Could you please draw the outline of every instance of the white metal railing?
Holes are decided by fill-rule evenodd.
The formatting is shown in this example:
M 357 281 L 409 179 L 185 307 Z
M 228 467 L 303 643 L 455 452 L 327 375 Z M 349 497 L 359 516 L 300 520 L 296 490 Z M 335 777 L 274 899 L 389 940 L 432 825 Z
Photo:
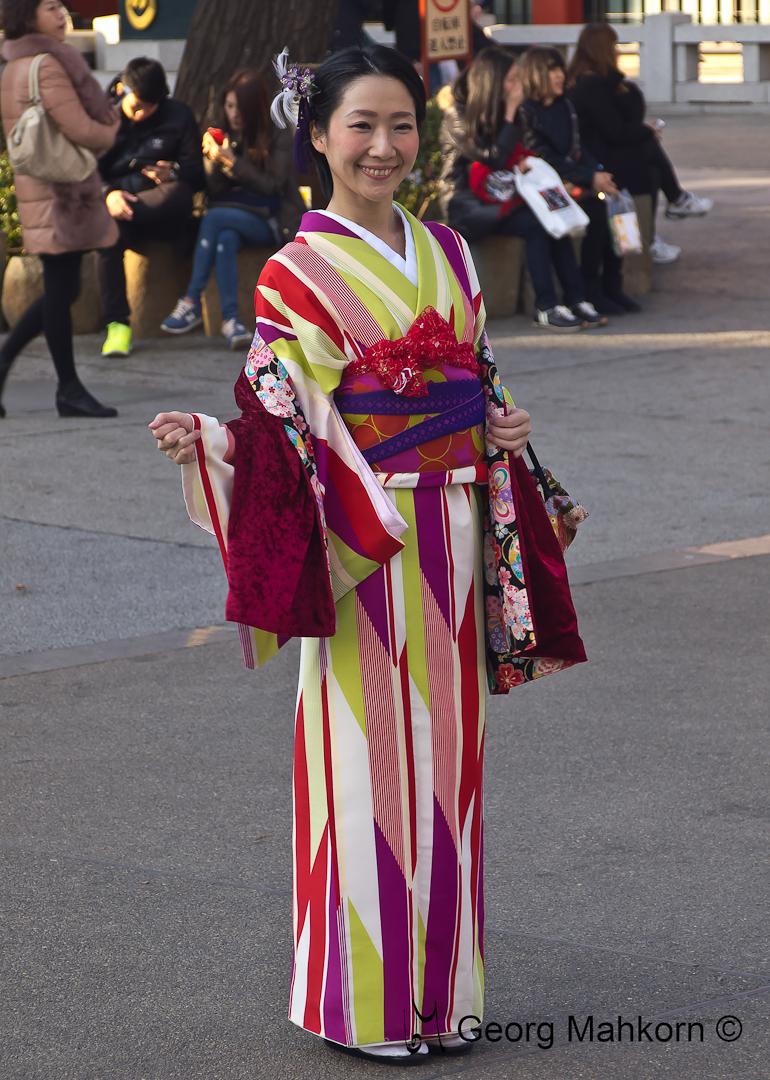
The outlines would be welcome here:
M 646 16 L 640 25 L 614 25 L 621 45 L 637 45 L 639 55 L 639 83 L 649 103 L 732 103 L 765 104 L 770 102 L 770 25 L 754 24 L 692 24 L 690 14 L 667 12 Z M 573 52 L 582 27 L 578 25 L 497 25 L 486 28 L 485 32 L 493 41 L 506 46 L 541 44 L 555 45 L 563 49 L 569 59 Z M 717 81 L 709 75 L 704 82 L 703 57 L 734 56 L 737 63 L 725 69 L 724 81 Z M 743 57 L 741 81 L 739 55 Z

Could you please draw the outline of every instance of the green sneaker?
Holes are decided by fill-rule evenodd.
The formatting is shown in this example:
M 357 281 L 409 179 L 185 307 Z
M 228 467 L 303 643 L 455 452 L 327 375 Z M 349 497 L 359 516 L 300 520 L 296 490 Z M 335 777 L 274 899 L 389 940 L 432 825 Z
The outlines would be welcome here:
M 124 358 L 128 356 L 132 350 L 132 331 L 128 325 L 118 322 L 110 322 L 107 328 L 107 338 L 102 349 L 102 356 Z

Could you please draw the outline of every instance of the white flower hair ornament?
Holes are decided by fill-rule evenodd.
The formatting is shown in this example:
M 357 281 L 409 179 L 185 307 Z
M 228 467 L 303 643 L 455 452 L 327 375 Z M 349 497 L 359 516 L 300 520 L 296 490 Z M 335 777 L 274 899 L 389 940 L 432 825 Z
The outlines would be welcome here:
M 310 123 L 309 98 L 315 91 L 315 77 L 307 67 L 303 73 L 297 64 L 288 65 L 289 52 L 287 46 L 273 61 L 275 71 L 281 84 L 281 88 L 272 103 L 270 113 L 275 124 L 284 130 L 288 124 L 296 127 L 294 139 L 294 161 L 298 173 L 306 173 L 310 162 L 309 144 L 310 140 Z

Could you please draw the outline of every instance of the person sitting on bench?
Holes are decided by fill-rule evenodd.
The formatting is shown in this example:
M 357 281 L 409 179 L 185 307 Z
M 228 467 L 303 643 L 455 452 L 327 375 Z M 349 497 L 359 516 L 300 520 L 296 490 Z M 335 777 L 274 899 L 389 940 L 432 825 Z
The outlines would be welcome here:
M 159 62 L 145 57 L 139 57 L 131 60 L 112 89 L 120 109 L 121 123 L 114 146 L 99 161 L 108 210 L 118 224 L 120 235 L 116 244 L 97 253 L 96 266 L 103 313 L 108 329 L 108 335 L 102 351 L 103 356 L 126 357 L 131 350 L 130 314 L 123 261 L 124 251 L 146 239 L 181 240 L 191 218 L 194 193 L 203 189 L 205 182 L 198 124 L 190 108 L 182 102 L 170 99 L 164 70 Z

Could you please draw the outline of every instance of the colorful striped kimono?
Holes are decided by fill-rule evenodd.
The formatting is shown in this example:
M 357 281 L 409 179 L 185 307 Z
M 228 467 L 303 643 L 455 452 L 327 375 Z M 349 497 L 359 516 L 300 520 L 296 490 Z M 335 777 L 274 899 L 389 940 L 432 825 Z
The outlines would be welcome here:
M 418 272 L 418 286 L 351 228 L 323 212 L 309 212 L 295 240 L 267 262 L 256 289 L 257 333 L 241 383 L 239 404 L 259 403 L 266 419 L 285 431 L 285 443 L 301 471 L 289 480 L 314 500 L 298 549 L 327 562 L 291 597 L 280 619 L 249 626 L 248 601 L 233 600 L 227 616 L 239 622 L 247 665 L 264 663 L 291 633 L 317 634 L 303 637 L 296 721 L 294 776 L 294 963 L 289 1016 L 300 1027 L 348 1047 L 456 1032 L 461 1017 L 483 1015 L 482 799 L 485 691 L 483 521 L 487 469 L 484 456 L 484 406 L 478 376 L 467 364 L 483 345 L 484 311 L 475 271 L 464 241 L 443 225 L 424 226 L 408 214 Z M 191 518 L 218 536 L 224 557 L 237 557 L 261 587 L 272 588 L 271 571 L 248 546 L 248 528 L 226 521 L 247 432 L 199 416 L 198 464 L 183 467 L 183 484 Z M 377 349 L 378 343 L 403 340 L 426 312 L 451 328 L 453 361 L 412 370 L 408 351 Z M 417 446 L 409 429 L 452 408 L 456 430 L 426 429 Z M 305 630 L 325 601 L 312 593 L 329 587 L 331 615 L 317 616 L 319 629 Z M 429 349 L 435 327 L 428 318 L 423 336 Z M 536 676 L 564 665 L 544 660 Z M 412 379 L 412 397 L 398 393 Z M 291 531 L 281 541 L 293 551 Z

